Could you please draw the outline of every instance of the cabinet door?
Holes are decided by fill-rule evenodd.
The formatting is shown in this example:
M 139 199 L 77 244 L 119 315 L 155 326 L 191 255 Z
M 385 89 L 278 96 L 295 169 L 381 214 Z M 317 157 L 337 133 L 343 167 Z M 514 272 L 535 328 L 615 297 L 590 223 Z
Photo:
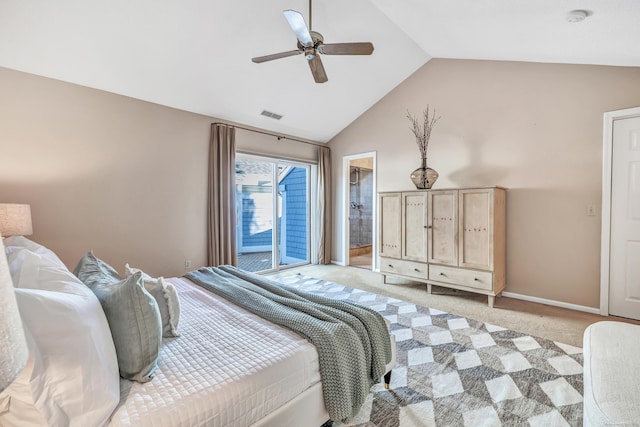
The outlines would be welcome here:
M 429 192 L 429 205 L 430 207 L 428 219 L 428 235 L 429 263 L 433 263 L 458 266 L 458 190 L 438 190 Z
M 459 251 L 460 266 L 488 270 L 493 270 L 493 251 L 494 197 L 493 189 L 459 190 L 459 227 L 461 235 Z
M 384 257 L 397 258 L 401 258 L 401 237 L 402 229 L 401 225 L 402 215 L 402 198 L 401 193 L 380 193 L 378 202 L 379 210 L 379 228 L 378 232 L 379 240 L 379 255 Z
M 427 263 L 427 224 L 428 220 L 427 216 L 428 196 L 428 192 L 407 192 L 402 194 L 403 221 L 402 222 L 402 258 L 408 260 L 423 262 Z

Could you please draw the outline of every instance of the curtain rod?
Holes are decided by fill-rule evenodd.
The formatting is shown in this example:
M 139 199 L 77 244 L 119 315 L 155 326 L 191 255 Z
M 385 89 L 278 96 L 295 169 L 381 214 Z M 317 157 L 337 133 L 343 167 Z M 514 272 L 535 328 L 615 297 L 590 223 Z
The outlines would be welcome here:
M 219 122 L 215 122 L 211 125 L 223 125 L 248 131 L 275 137 L 279 140 L 286 139 L 284 140 L 289 140 L 298 142 L 318 146 L 326 146 L 326 144 L 307 141 L 280 135 L 264 131 L 252 129 L 237 125 L 233 124 Z

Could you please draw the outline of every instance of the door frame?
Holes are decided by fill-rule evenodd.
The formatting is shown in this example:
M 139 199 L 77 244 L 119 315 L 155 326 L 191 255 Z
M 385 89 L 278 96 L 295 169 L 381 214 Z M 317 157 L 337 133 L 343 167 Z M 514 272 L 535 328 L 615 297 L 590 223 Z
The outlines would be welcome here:
M 602 186 L 602 212 L 601 235 L 600 302 L 600 315 L 609 316 L 610 265 L 611 225 L 612 164 L 613 158 L 613 129 L 615 121 L 629 118 L 640 117 L 640 107 L 624 109 L 604 113 L 603 131 L 603 163 Z
M 372 270 L 377 271 L 377 201 L 377 151 L 369 152 L 351 155 L 343 156 L 343 201 L 342 205 L 343 213 L 342 235 L 343 249 L 343 265 L 350 266 L 350 257 L 349 253 L 350 247 L 349 221 L 350 207 L 350 161 L 365 158 L 373 158 L 373 183 L 372 190 L 373 194 L 372 219 Z

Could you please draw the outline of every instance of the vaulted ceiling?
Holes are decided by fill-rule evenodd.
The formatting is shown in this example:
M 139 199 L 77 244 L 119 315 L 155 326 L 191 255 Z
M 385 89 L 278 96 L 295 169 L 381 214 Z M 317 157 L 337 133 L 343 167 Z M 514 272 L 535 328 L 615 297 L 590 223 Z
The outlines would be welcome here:
M 328 141 L 433 57 L 631 66 L 640 66 L 640 2 L 636 0 L 455 0 L 316 0 L 313 5 L 312 29 L 323 34 L 326 43 L 371 41 L 375 48 L 372 56 L 321 56 L 329 79 L 325 84 L 315 84 L 303 54 L 256 65 L 250 58 L 295 49 L 296 40 L 281 11 L 288 9 L 299 10 L 308 19 L 309 3 L 305 0 L 183 0 L 179 1 L 81 0 L 0 0 L 0 66 L 103 90 L 225 120 L 316 141 Z M 570 23 L 566 14 L 577 9 L 586 11 L 586 20 Z M 261 115 L 263 109 L 283 116 L 280 121 Z

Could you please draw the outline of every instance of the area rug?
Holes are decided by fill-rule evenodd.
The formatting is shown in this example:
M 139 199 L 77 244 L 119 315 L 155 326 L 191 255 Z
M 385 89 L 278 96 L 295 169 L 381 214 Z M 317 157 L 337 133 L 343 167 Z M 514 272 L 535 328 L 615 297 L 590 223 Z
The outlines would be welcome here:
M 375 385 L 357 416 L 347 424 L 334 421 L 333 426 L 389 427 L 430 426 L 582 426 L 583 357 L 581 348 L 509 330 L 501 327 L 334 283 L 301 275 L 296 275 L 278 279 L 282 283 L 304 290 L 338 299 L 347 299 L 369 307 L 381 313 L 390 323 L 390 329 L 397 342 L 397 364 L 393 370 L 390 390 L 386 390 L 381 384 Z

